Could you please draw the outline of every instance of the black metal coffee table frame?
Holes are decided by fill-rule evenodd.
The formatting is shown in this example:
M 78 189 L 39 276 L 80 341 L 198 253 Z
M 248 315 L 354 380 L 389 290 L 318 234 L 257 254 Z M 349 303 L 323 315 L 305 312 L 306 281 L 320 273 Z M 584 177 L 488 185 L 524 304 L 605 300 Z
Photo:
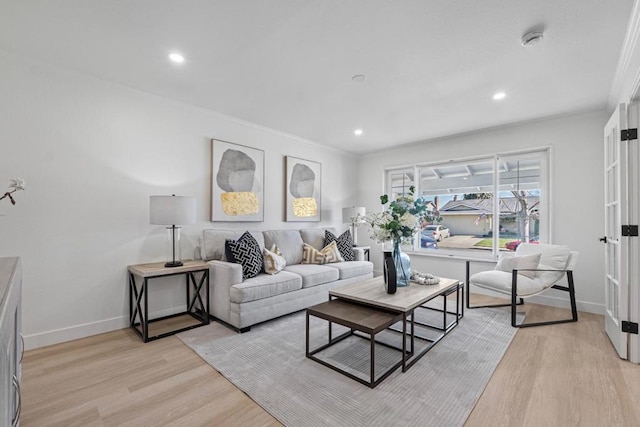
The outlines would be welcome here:
M 406 371 L 430 350 L 455 327 L 463 316 L 463 306 L 461 300 L 465 288 L 459 282 L 456 286 L 445 290 L 423 304 L 407 312 L 396 312 L 364 303 L 360 301 L 356 302 L 330 296 L 328 302 L 308 308 L 306 315 L 306 356 L 359 382 L 373 388 L 398 368 L 402 366 L 402 373 Z M 349 337 L 354 336 L 370 340 L 370 379 L 367 381 L 330 363 L 315 356 L 316 354 Z M 361 310 L 365 309 L 372 313 L 387 313 L 388 317 L 375 324 L 368 327 L 346 318 L 340 317 L 326 311 L 330 304 L 341 304 L 351 306 L 353 310 Z M 399 351 L 402 357 L 399 362 L 390 367 L 375 381 L 375 344 L 382 345 Z M 309 346 L 309 316 L 321 318 L 328 321 L 328 343 L 310 351 Z M 442 326 L 429 324 L 416 321 L 414 313 L 416 308 L 432 310 L 444 313 Z M 375 340 L 375 335 L 383 330 L 388 330 L 402 334 L 403 339 L 401 348 L 390 344 Z M 442 332 L 437 337 L 431 338 L 416 334 L 415 324 Z M 350 330 L 334 338 L 332 334 L 332 322 L 350 328 Z M 447 306 L 447 296 L 456 293 L 456 312 L 448 311 Z M 426 306 L 426 303 L 440 296 L 444 298 L 443 309 Z M 415 355 L 415 339 L 430 343 Z M 455 319 L 447 324 L 447 314 L 455 315 Z M 402 323 L 402 329 L 391 327 L 399 321 Z M 407 349 L 407 335 L 409 336 L 410 349 Z M 411 331 L 407 334 L 407 321 Z M 366 334 L 365 337 L 357 331 Z
M 375 380 L 375 345 L 377 344 L 402 351 L 407 349 L 399 349 L 394 346 L 375 340 L 375 335 L 402 320 L 403 314 L 389 312 L 364 306 L 341 300 L 331 300 L 306 309 L 306 357 L 315 361 L 372 388 L 376 386 L 394 371 L 403 365 L 404 357 L 391 367 L 387 368 L 379 378 Z M 370 339 L 370 377 L 368 381 L 315 356 L 318 353 L 351 336 Z M 310 315 L 328 321 L 328 343 L 310 351 L 310 344 L 309 323 Z M 350 330 L 333 338 L 333 322 L 351 329 Z M 366 323 L 357 321 L 358 317 L 378 317 L 374 320 Z M 335 313 L 341 309 L 348 311 L 341 316 Z M 368 335 L 367 337 L 354 333 L 358 331 Z

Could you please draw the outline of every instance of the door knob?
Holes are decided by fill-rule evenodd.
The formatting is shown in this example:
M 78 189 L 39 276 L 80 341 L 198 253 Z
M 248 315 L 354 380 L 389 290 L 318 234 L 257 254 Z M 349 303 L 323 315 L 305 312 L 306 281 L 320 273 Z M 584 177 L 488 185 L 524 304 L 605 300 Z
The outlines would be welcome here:
M 598 240 L 606 244 L 607 242 L 607 237 L 605 236 L 601 238 Z

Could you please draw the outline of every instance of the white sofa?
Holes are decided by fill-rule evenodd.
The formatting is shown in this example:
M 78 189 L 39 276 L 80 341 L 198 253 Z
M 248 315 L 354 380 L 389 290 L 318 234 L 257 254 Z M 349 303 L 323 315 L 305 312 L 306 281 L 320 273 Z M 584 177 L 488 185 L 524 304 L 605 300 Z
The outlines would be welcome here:
M 210 264 L 210 314 L 217 319 L 224 322 L 242 332 L 248 331 L 252 325 L 300 310 L 328 300 L 328 291 L 335 287 L 364 280 L 373 277 L 373 263 L 364 260 L 364 252 L 355 248 L 356 260 L 319 265 L 315 264 L 302 264 L 303 244 L 306 243 L 319 250 L 324 246 L 325 229 L 316 229 L 256 231 L 250 232 L 259 244 L 261 251 L 276 244 L 285 258 L 287 265 L 284 270 L 272 275 L 262 272 L 255 277 L 243 280 L 241 264 L 228 262 L 225 253 L 225 239 L 238 239 L 244 230 L 227 230 L 205 229 L 200 238 L 200 256 Z M 337 236 L 335 229 L 329 228 L 332 233 Z

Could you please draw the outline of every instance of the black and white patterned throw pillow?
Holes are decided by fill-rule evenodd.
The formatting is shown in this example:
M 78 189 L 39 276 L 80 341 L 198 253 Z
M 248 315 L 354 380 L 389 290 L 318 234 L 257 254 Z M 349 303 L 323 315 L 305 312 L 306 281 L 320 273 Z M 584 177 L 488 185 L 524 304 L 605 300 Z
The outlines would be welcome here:
M 231 240 L 226 240 L 225 245 L 225 250 L 227 254 L 227 258 L 231 262 L 242 264 L 243 280 L 257 276 L 261 271 L 263 267 L 263 256 L 258 243 L 252 235 L 247 230 L 237 241 Z
M 349 230 L 347 230 L 337 238 L 331 231 L 325 230 L 325 237 L 324 246 L 326 246 L 335 240 L 339 251 L 344 261 L 355 261 L 355 254 L 353 250 L 353 241 Z

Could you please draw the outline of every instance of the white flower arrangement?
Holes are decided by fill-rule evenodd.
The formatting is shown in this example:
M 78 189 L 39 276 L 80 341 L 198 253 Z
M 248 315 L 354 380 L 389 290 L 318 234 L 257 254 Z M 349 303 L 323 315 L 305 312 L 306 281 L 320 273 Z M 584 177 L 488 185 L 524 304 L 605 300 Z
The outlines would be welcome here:
M 16 202 L 12 195 L 14 192 L 21 190 L 25 190 L 25 180 L 19 177 L 14 179 L 10 179 L 10 186 L 9 184 L 10 191 L 5 192 L 0 198 L 1 200 L 8 197 L 12 205 L 16 205 Z
M 370 213 L 365 216 L 365 221 L 371 229 L 371 238 L 379 243 L 384 243 L 390 241 L 397 243 L 402 243 L 412 237 L 415 233 L 419 231 L 423 222 L 437 220 L 433 212 L 429 212 L 425 201 L 421 198 L 414 199 L 413 195 L 415 190 L 412 185 L 408 195 L 402 196 L 391 202 L 386 210 L 379 212 Z M 388 204 L 388 196 L 384 195 L 380 197 L 382 206 Z

